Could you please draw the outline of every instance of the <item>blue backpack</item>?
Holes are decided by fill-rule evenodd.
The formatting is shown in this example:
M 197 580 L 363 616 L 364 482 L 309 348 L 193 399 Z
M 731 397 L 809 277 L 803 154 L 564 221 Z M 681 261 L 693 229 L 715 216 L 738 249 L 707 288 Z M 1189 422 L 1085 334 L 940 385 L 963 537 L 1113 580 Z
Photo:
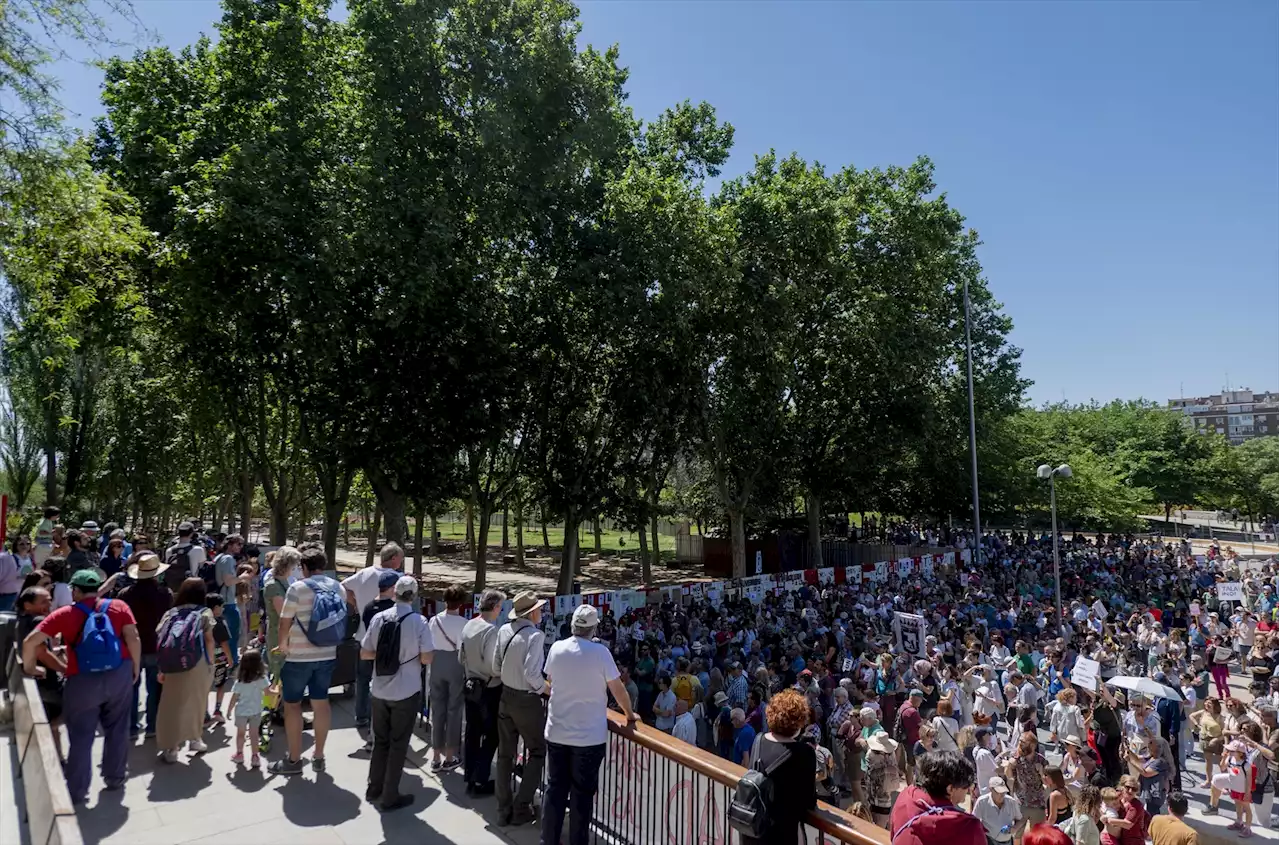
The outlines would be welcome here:
M 80 638 L 74 648 L 79 672 L 83 674 L 101 673 L 111 671 L 121 666 L 123 661 L 121 640 L 106 612 L 112 600 L 103 598 L 93 609 L 85 604 L 76 604 L 87 615 Z
M 348 611 L 343 590 L 335 581 L 332 585 L 326 584 L 317 577 L 304 579 L 305 584 L 313 591 L 315 598 L 305 633 L 306 638 L 316 647 L 330 647 L 340 645 L 346 637 Z M 326 577 L 324 581 L 333 581 Z

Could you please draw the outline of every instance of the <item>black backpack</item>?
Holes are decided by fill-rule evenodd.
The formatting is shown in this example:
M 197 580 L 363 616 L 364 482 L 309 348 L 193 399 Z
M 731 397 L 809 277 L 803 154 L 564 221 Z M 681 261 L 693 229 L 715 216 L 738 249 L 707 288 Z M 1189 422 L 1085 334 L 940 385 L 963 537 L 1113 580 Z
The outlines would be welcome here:
M 761 736 L 757 736 L 753 744 L 751 755 L 751 767 L 739 780 L 728 808 L 728 822 L 741 836 L 762 839 L 768 835 L 771 824 L 770 814 L 775 798 L 775 791 L 770 775 L 792 755 L 788 748 L 769 765 L 761 769 L 760 750 Z
M 165 572 L 163 578 L 165 585 L 176 594 L 180 588 L 184 580 L 189 577 L 191 561 L 190 554 L 194 547 L 190 544 L 173 547 L 172 558 L 169 562 L 169 567 Z
M 411 612 L 397 618 L 390 622 L 384 622 L 380 628 L 375 652 L 374 671 L 376 676 L 391 676 L 396 674 L 401 666 L 400 653 L 401 634 L 400 627 L 404 620 L 416 614 Z
M 197 577 L 201 578 L 205 583 L 207 592 L 213 594 L 221 594 L 220 586 L 217 582 L 216 570 L 217 572 L 216 560 L 210 559 L 206 559 L 206 561 L 199 566 L 197 572 Z

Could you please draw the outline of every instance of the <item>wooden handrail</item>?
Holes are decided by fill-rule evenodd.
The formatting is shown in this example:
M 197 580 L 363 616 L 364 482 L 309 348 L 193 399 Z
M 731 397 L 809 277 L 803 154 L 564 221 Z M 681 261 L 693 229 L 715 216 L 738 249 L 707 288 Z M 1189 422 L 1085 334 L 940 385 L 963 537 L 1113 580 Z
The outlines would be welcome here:
M 734 788 L 746 770 L 741 766 L 684 742 L 640 722 L 628 724 L 622 715 L 611 710 L 607 713 L 609 731 L 729 788 Z M 805 819 L 806 824 L 841 842 L 856 845 L 888 845 L 888 831 L 820 801 L 817 808 L 809 813 Z

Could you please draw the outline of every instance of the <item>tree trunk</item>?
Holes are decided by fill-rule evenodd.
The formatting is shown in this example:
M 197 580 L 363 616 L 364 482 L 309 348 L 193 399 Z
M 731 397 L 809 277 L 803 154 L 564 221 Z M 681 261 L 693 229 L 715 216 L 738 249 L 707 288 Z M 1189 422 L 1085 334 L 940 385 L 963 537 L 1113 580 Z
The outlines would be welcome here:
M 651 560 L 649 555 L 647 535 L 643 525 L 642 525 L 639 532 L 639 557 L 642 569 L 640 581 L 642 586 L 646 586 L 652 582 Z
M 578 532 L 578 515 L 573 509 L 569 509 L 565 514 L 564 539 L 557 595 L 570 595 L 573 591 L 573 585 L 577 570 L 577 559 L 579 543 Z
M 437 557 L 439 553 L 439 541 L 438 520 L 436 514 L 430 515 L 430 529 L 431 533 L 430 542 L 430 556 Z
M 518 508 L 516 518 L 516 549 L 515 553 L 516 563 L 517 567 L 524 567 L 525 563 L 524 532 L 524 523 L 523 510 Z
M 473 554 L 476 547 L 476 541 L 474 527 L 474 509 L 473 502 L 469 499 L 466 503 L 465 509 L 466 531 L 466 541 L 468 548 Z
M 808 520 L 809 568 L 819 569 L 824 567 L 821 538 L 821 526 L 820 501 L 816 494 L 809 493 L 805 501 Z
M 736 508 L 731 508 L 728 513 L 730 519 L 732 574 L 732 578 L 742 578 L 747 577 L 746 553 L 745 544 L 745 522 L 743 510 Z
M 372 566 L 374 562 L 377 546 L 378 535 L 381 518 L 381 509 L 379 505 L 375 505 L 374 515 L 371 523 L 366 523 L 367 537 L 367 545 L 365 567 Z
M 487 543 L 492 513 L 487 501 L 479 506 L 478 523 L 476 534 L 476 543 L 474 547 L 475 581 L 474 591 L 478 593 L 484 591 L 487 574 Z
M 654 568 L 661 565 L 658 519 L 656 512 L 651 515 L 650 525 L 652 536 L 652 559 Z M 641 534 L 644 534 L 644 527 L 641 525 Z
M 508 506 L 504 504 L 502 515 L 502 523 L 501 546 L 504 554 L 509 550 L 509 524 L 510 510 Z
M 251 473 L 243 470 L 240 474 L 241 489 L 239 533 L 248 540 L 250 530 L 254 488 L 255 487 Z
M 343 538 L 343 545 L 346 549 L 350 547 L 349 531 L 350 525 L 350 519 L 346 507 L 346 503 L 343 503 L 341 518 L 341 527 Z
M 602 552 L 602 529 L 600 517 L 596 517 L 593 521 L 594 547 L 595 554 L 600 555 Z
M 57 449 L 58 439 L 58 414 L 52 399 L 45 399 L 45 422 L 44 453 L 46 466 L 45 479 L 45 506 L 56 506 L 60 504 L 58 485 L 58 453 Z
M 414 540 L 414 549 L 413 572 L 414 576 L 421 576 L 422 572 L 424 524 L 426 519 L 425 509 L 420 507 L 415 517 Z
M 336 570 L 337 560 L 338 533 L 341 526 L 345 536 L 347 520 L 345 518 L 346 504 L 345 498 L 343 500 L 329 499 L 324 502 L 324 523 L 322 535 L 326 558 Z M 344 535 L 344 545 L 346 545 L 346 540 Z
M 544 554 L 549 554 L 551 547 L 549 540 L 547 521 L 547 512 L 544 504 L 541 508 L 541 530 L 543 542 Z
M 277 496 L 270 509 L 270 533 L 272 545 L 281 546 L 286 545 L 288 538 L 288 519 L 289 515 L 285 496 Z
M 407 543 L 406 531 L 407 525 L 405 516 L 406 510 L 406 505 L 404 497 L 396 491 L 384 489 L 379 496 L 383 523 L 383 531 L 388 542 L 395 542 L 403 548 Z
M 132 507 L 131 519 L 131 528 L 134 533 L 139 533 L 143 531 L 143 526 L 141 512 L 139 503 L 135 501 Z M 153 538 L 153 540 L 158 540 L 158 538 Z

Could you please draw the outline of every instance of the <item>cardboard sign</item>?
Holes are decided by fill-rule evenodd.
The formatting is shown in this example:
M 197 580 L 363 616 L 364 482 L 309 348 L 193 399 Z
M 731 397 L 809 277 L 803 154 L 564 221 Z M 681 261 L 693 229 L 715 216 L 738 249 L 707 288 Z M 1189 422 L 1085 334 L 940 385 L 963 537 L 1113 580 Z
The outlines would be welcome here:
M 1217 596 L 1220 601 L 1243 601 L 1243 591 L 1241 582 L 1223 582 L 1217 584 Z
M 1078 656 L 1071 672 L 1072 683 L 1090 692 L 1096 692 L 1100 678 L 1100 664 L 1096 661 Z
M 972 559 L 972 550 L 967 548 L 961 550 L 961 560 L 965 563 L 969 563 Z
M 852 671 L 854 664 L 853 657 L 846 657 L 843 662 L 842 667 L 842 671 L 846 673 Z

